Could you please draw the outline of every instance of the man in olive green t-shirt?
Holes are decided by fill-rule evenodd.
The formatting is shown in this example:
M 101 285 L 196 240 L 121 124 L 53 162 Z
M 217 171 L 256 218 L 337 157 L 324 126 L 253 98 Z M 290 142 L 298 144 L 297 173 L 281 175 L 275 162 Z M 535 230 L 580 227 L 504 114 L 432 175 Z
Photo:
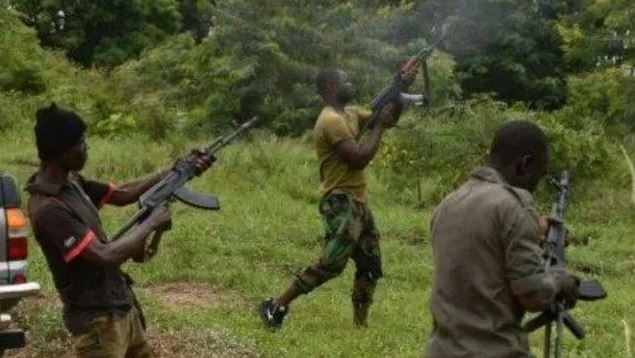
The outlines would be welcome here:
M 315 124 L 314 135 L 320 167 L 319 209 L 324 223 L 325 233 L 322 253 L 317 261 L 300 273 L 280 297 L 263 301 L 259 307 L 259 314 L 268 328 L 279 328 L 288 310 L 289 304 L 302 294 L 306 294 L 327 281 L 336 277 L 343 271 L 349 259 L 353 259 L 357 267 L 352 297 L 354 312 L 354 325 L 366 326 L 366 318 L 377 280 L 382 276 L 379 242 L 379 234 L 375 227 L 372 214 L 366 205 L 367 193 L 366 167 L 375 155 L 384 132 L 396 123 L 400 114 L 399 104 L 387 106 L 380 115 L 380 124 L 372 128 L 363 140 L 358 141 L 360 126 L 370 115 L 347 105 L 355 98 L 355 88 L 347 79 L 346 73 L 337 68 L 326 68 L 318 74 L 317 87 L 325 105 Z M 412 79 L 417 73 L 408 73 L 408 77 Z
M 326 106 L 322 111 L 314 127 L 314 137 L 318 159 L 320 163 L 320 181 L 319 196 L 323 197 L 334 191 L 346 192 L 358 200 L 365 202 L 367 182 L 365 167 L 354 167 L 337 153 L 336 145 L 347 140 L 354 140 L 359 131 L 359 123 L 369 117 L 370 113 L 351 107 L 344 108 L 343 112 L 339 112 L 330 106 Z

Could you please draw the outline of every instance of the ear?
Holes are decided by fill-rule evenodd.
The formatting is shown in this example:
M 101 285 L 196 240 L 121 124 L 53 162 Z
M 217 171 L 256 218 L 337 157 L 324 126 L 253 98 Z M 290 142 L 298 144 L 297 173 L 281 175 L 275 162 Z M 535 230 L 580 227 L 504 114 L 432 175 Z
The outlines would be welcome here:
M 520 176 L 524 176 L 528 175 L 531 171 L 535 161 L 534 157 L 530 155 L 523 155 L 517 162 L 517 174 Z

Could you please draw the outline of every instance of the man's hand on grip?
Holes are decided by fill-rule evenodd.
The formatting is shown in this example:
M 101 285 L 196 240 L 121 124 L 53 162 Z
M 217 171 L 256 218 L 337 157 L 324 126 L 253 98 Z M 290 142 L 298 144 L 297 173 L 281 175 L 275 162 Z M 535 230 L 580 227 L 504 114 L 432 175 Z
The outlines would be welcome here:
M 405 66 L 402 68 L 401 75 L 402 79 L 405 83 L 407 88 L 408 87 L 413 84 L 419 72 L 419 63 L 411 60 L 411 61 L 407 62 Z
M 562 221 L 557 218 L 553 216 L 548 216 L 544 215 L 539 218 L 539 226 L 540 238 L 541 242 L 544 242 L 552 225 L 562 223 Z
M 381 110 L 379 117 L 382 127 L 386 128 L 390 128 L 394 127 L 397 123 L 399 119 L 400 111 L 397 105 L 390 103 Z
M 169 210 L 165 204 L 164 204 L 155 208 L 152 212 L 147 219 L 148 223 L 153 231 L 167 231 L 171 229 L 171 214 Z
M 578 298 L 580 281 L 576 276 L 563 272 L 557 276 L 558 283 L 559 289 L 556 298 L 565 302 L 565 308 L 569 309 L 575 307 Z

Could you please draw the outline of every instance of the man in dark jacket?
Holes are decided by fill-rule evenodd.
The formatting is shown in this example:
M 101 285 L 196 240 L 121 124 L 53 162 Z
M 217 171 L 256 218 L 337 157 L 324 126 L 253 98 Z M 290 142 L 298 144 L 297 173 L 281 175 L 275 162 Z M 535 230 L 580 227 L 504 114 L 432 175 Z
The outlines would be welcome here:
M 547 137 L 536 124 L 526 121 L 513 121 L 506 124 L 497 132 L 491 148 L 488 165 L 476 169 L 466 183 L 450 195 L 439 205 L 432 220 L 431 231 L 434 262 L 434 275 L 431 304 L 433 319 L 433 329 L 427 347 L 427 357 L 531 357 L 526 334 L 522 329 L 521 324 L 525 311 L 543 311 L 559 296 L 573 305 L 577 297 L 578 280 L 565 272 L 546 272 L 540 244 L 549 227 L 547 217 L 539 218 L 534 208 L 532 193 L 548 169 L 549 155 Z

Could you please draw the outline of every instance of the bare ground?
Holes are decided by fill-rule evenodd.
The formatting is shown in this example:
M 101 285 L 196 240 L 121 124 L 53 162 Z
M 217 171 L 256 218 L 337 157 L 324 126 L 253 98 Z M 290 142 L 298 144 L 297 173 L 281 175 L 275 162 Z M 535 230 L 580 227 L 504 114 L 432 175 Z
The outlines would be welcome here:
M 20 358 L 43 357 L 53 357 L 68 358 L 73 357 L 70 337 L 61 324 L 62 304 L 54 293 L 48 293 L 39 296 L 23 300 L 13 312 L 16 325 L 27 330 L 27 345 L 25 349 L 7 351 L 4 357 Z M 190 329 L 175 331 L 161 331 L 151 326 L 146 333 L 148 340 L 158 357 L 231 357 L 258 357 L 257 350 L 253 344 L 247 344 L 222 332 L 209 329 L 199 330 Z M 213 308 L 228 305 L 246 305 L 245 301 L 236 293 L 207 284 L 197 283 L 168 283 L 137 289 L 142 296 L 154 300 L 167 309 L 178 310 L 190 308 Z M 30 327 L 42 327 L 43 321 L 47 331 L 33 332 Z
M 138 290 L 143 294 L 157 300 L 160 305 L 166 308 L 176 310 L 193 307 L 200 308 L 217 308 L 227 306 L 238 307 L 243 307 L 247 304 L 240 295 L 230 290 L 219 288 L 212 285 L 203 283 L 179 282 L 155 285 Z
M 211 330 L 183 330 L 176 332 L 157 332 L 150 329 L 148 333 L 148 338 L 151 345 L 159 357 L 181 357 L 185 358 L 204 357 L 227 357 L 232 358 L 255 357 L 259 356 L 256 352 L 256 348 L 252 345 L 247 345 L 224 333 Z

